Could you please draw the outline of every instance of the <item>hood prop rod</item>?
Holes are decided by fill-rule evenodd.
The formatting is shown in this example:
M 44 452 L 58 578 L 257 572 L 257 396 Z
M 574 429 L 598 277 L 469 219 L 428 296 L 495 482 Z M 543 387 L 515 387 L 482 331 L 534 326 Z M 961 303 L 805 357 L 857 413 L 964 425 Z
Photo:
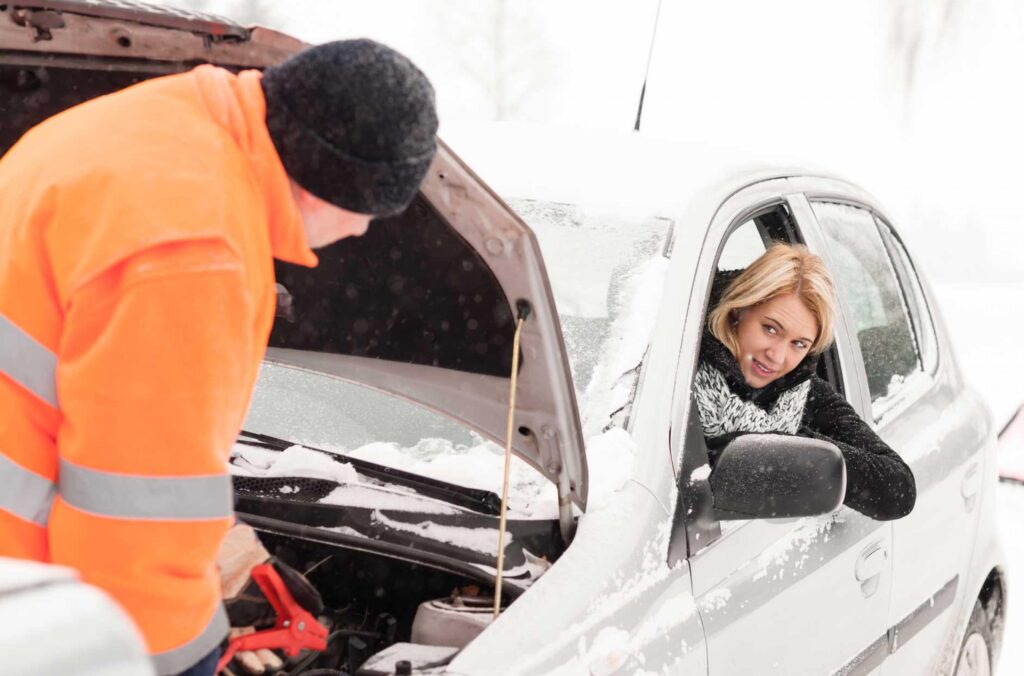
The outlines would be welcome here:
M 519 367 L 520 341 L 522 327 L 531 310 L 529 303 L 520 299 L 517 303 L 518 316 L 514 335 L 506 436 L 504 459 L 503 482 L 501 500 L 496 574 L 494 589 L 494 604 L 493 615 L 496 620 L 500 613 L 502 594 L 502 585 L 504 562 L 504 554 L 511 457 L 512 437 L 514 429 L 514 419 L 518 371 Z

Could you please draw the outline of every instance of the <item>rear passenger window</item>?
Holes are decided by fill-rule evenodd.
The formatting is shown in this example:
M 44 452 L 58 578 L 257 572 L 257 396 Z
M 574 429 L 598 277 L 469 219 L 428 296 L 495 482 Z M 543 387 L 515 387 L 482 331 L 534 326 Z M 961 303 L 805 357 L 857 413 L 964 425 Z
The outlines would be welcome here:
M 899 238 L 888 224 L 876 216 L 875 218 L 889 253 L 896 266 L 897 274 L 902 285 L 905 301 L 910 312 L 919 354 L 921 358 L 923 368 L 926 373 L 934 373 L 937 367 L 938 359 L 937 341 L 932 318 L 924 294 L 921 283 L 910 257 Z
M 842 296 L 857 333 L 866 372 L 873 413 L 876 420 L 916 373 L 924 373 L 920 351 L 913 331 L 908 303 L 879 228 L 872 213 L 863 209 L 844 204 L 825 202 L 812 202 L 812 207 L 829 244 L 838 293 Z

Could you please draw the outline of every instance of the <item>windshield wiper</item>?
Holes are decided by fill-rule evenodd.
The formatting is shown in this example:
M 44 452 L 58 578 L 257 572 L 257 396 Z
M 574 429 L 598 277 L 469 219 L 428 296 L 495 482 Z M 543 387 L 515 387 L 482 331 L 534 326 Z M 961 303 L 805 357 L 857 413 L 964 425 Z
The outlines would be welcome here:
M 444 501 L 454 505 L 492 516 L 499 516 L 501 502 L 498 495 L 490 491 L 465 487 L 393 468 L 364 460 L 342 455 L 304 444 L 299 444 L 269 435 L 242 430 L 239 435 L 239 443 L 281 451 L 296 445 L 322 453 L 337 462 L 352 465 L 359 473 L 386 483 L 396 484 L 411 488 L 420 495 Z

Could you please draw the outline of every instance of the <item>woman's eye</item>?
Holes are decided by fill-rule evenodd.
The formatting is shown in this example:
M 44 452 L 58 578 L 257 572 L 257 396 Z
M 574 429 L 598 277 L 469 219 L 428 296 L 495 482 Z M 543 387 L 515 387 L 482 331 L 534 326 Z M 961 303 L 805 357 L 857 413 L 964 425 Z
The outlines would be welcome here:
M 766 332 L 770 335 L 774 335 L 778 332 L 777 331 L 774 326 L 768 325 L 763 325 Z
M 794 345 L 799 349 L 804 350 L 802 349 L 807 349 L 807 345 L 804 341 L 800 341 L 798 340 L 799 341 L 794 341 Z

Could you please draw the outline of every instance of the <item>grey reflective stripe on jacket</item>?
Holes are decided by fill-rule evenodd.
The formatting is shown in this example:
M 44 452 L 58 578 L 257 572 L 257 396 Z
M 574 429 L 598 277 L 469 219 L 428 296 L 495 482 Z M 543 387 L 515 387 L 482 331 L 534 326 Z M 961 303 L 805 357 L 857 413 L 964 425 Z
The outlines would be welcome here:
M 188 477 L 156 477 L 107 472 L 86 468 L 60 459 L 59 494 L 69 505 L 88 513 L 114 518 L 173 521 L 210 520 L 232 517 L 233 512 L 232 484 L 229 474 Z M 52 482 L 18 465 L 0 453 L 0 508 L 37 525 L 46 526 L 51 504 L 59 489 Z
M 46 525 L 51 505 L 56 493 L 56 486 L 47 479 L 15 463 L 0 452 L 0 508 L 24 520 L 42 526 Z
M 56 383 L 56 355 L 0 313 L 0 372 L 53 408 L 57 408 Z M 22 519 L 42 526 L 46 525 L 56 488 L 50 480 L 22 467 L 5 456 L 0 448 L 0 508 Z
M 54 353 L 0 313 L 0 372 L 20 385 L 53 408 L 58 408 L 56 389 L 56 370 L 57 358 Z
M 178 674 L 195 665 L 221 642 L 227 634 L 229 629 L 229 621 L 222 605 L 218 603 L 215 613 L 207 627 L 195 638 L 182 646 L 171 650 L 151 655 L 157 673 L 161 676 L 168 676 Z
M 231 479 L 227 473 L 194 477 L 154 477 L 102 471 L 83 467 L 61 458 L 58 488 L 50 481 L 5 458 L 0 448 L 0 508 L 41 526 L 46 525 L 51 503 L 56 493 L 71 506 L 90 513 L 117 518 L 160 520 L 206 520 L 230 517 L 233 513 Z M 7 376 L 54 408 L 58 408 L 56 393 L 57 356 L 0 312 L 0 373 Z
M 70 505 L 85 512 L 114 518 L 156 520 L 209 520 L 231 517 L 233 513 L 232 483 L 229 474 L 183 477 L 157 477 L 108 472 L 82 467 L 62 458 L 60 462 L 59 487 L 60 497 Z
M 91 514 L 124 519 L 175 521 L 211 520 L 231 517 L 234 512 L 230 474 L 184 477 L 155 477 L 103 471 L 81 466 L 61 458 L 57 484 L 11 461 L 0 448 L 0 509 L 45 528 L 52 503 L 57 494 L 71 506 Z M 56 391 L 57 355 L 0 313 L 0 372 L 53 408 L 59 409 Z M 223 607 L 218 603 L 211 621 L 200 634 L 181 646 L 152 656 L 153 663 L 160 675 L 177 674 L 196 664 L 220 644 L 228 632 L 229 622 Z

